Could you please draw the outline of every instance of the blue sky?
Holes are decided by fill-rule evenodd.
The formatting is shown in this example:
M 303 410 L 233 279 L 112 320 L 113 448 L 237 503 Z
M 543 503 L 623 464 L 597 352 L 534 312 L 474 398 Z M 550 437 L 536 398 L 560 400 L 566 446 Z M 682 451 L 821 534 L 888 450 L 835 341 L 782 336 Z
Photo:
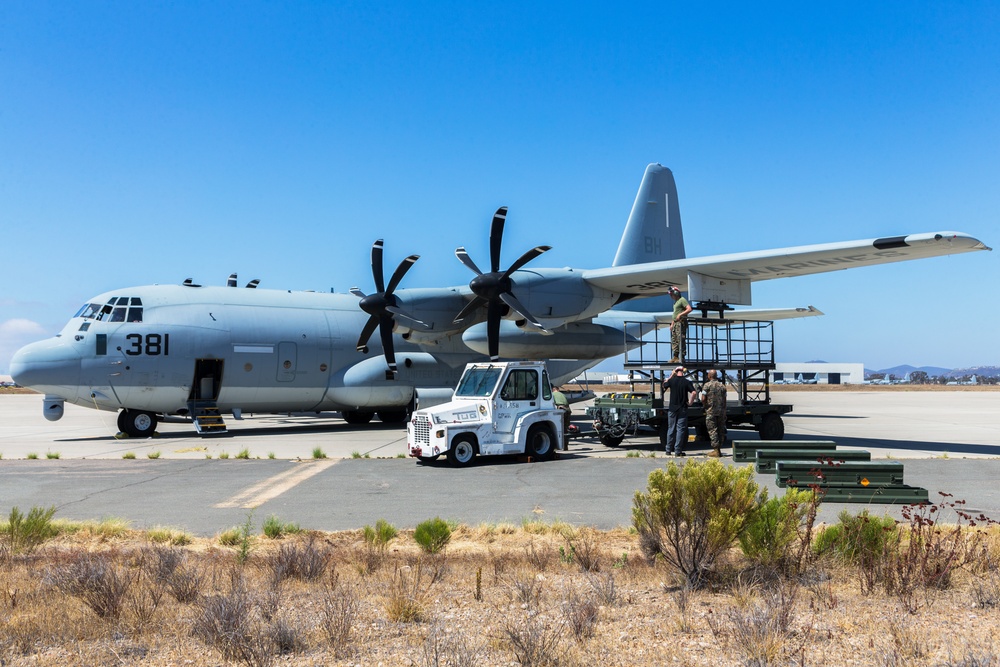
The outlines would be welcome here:
M 452 254 L 459 244 L 484 259 L 491 214 L 499 204 L 510 206 L 504 250 L 508 262 L 534 244 L 555 246 L 533 266 L 609 266 L 646 163 L 661 162 L 676 174 L 688 256 L 946 230 L 964 231 L 994 246 L 1000 244 L 1000 5 L 991 2 L 753 3 L 481 3 L 27 2 L 0 3 L 0 374 L 19 345 L 55 333 L 87 298 L 113 288 L 184 280 L 222 284 L 231 271 L 279 289 L 372 289 L 368 254 L 375 238 L 385 237 L 388 265 L 413 252 L 422 255 L 403 287 L 463 285 L 471 276 Z M 827 316 L 777 325 L 777 359 L 863 362 L 869 369 L 903 364 L 955 367 L 998 363 L 1000 253 L 973 254 L 755 284 L 755 307 L 815 305 Z

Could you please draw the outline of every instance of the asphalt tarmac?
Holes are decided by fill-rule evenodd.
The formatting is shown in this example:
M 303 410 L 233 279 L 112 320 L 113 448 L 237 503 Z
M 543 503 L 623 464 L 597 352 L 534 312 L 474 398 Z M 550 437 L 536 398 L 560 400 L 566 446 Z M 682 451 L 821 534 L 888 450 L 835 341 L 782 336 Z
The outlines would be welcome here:
M 606 448 L 593 438 L 578 438 L 553 462 L 532 463 L 511 459 L 480 459 L 473 467 L 456 471 L 442 462 L 424 466 L 402 456 L 405 452 L 405 429 L 373 423 L 364 427 L 346 425 L 335 412 L 316 415 L 249 415 L 242 421 L 227 420 L 232 435 L 215 438 L 199 438 L 189 423 L 161 423 L 156 438 L 116 439 L 115 415 L 67 405 L 63 420 L 49 423 L 41 416 L 41 397 L 36 395 L 0 395 L 0 506 L 4 516 L 10 507 L 57 506 L 57 517 L 80 520 L 119 517 L 137 527 L 172 526 L 206 537 L 245 522 L 249 515 L 258 527 L 270 514 L 313 530 L 354 530 L 382 518 L 403 529 L 435 516 L 468 524 L 558 520 L 605 529 L 630 524 L 633 492 L 644 489 L 649 472 L 668 463 L 652 433 L 628 439 L 621 448 Z M 792 403 L 796 410 L 785 417 L 787 439 L 835 440 L 839 446 L 871 450 L 873 459 L 903 459 L 906 484 L 927 488 L 935 501 L 940 491 L 967 502 L 966 509 L 1000 519 L 1000 392 L 799 392 L 773 393 L 773 401 Z M 859 504 L 823 503 L 819 519 L 833 522 L 843 508 L 859 512 Z M 899 506 L 870 505 L 871 511 L 899 516 Z M 758 482 L 779 494 L 772 475 L 758 475 Z M 732 431 L 732 439 L 757 439 L 754 431 Z M 575 406 L 577 425 L 588 428 L 580 406 Z M 707 451 L 699 442 L 691 447 L 692 455 Z M 244 450 L 249 459 L 235 458 Z

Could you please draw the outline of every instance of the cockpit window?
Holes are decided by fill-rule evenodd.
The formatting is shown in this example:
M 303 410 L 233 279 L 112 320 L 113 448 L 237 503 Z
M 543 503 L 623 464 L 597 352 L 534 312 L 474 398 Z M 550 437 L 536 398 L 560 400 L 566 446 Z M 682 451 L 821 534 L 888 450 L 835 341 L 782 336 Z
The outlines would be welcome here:
M 90 303 L 84 305 L 73 317 L 81 317 L 87 319 L 95 319 L 100 312 L 102 305 L 97 303 Z
M 137 297 L 111 297 L 106 304 L 92 303 L 85 304 L 73 317 L 81 317 L 85 319 L 94 319 L 99 321 L 120 322 L 143 322 L 143 310 L 141 298 Z

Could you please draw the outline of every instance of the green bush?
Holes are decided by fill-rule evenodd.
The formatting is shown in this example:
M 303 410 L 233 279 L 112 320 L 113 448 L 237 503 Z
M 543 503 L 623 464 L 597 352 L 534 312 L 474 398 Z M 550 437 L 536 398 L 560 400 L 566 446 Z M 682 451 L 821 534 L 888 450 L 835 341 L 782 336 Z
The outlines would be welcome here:
M 881 558 L 893 541 L 898 541 L 899 537 L 896 522 L 892 517 L 886 516 L 878 517 L 870 515 L 869 510 L 865 509 L 855 516 L 844 510 L 840 513 L 838 523 L 827 527 L 817 535 L 813 548 L 817 554 L 832 553 L 843 559 L 854 563 L 867 562 Z
M 640 536 L 640 546 L 648 559 L 661 558 L 680 572 L 691 586 L 700 587 L 706 583 L 718 557 L 733 546 L 743 531 L 748 517 L 755 507 L 758 488 L 752 467 L 733 468 L 723 465 L 719 460 L 703 462 L 692 461 L 680 467 L 672 461 L 665 469 L 654 470 L 648 477 L 647 493 L 636 492 L 633 504 L 633 525 Z
M 286 535 L 302 532 L 300 526 L 294 523 L 284 523 L 274 515 L 270 515 L 264 522 L 262 528 L 264 535 L 271 539 L 278 539 Z
M 12 553 L 31 552 L 44 541 L 56 536 L 58 531 L 52 520 L 56 510 L 54 506 L 44 509 L 36 506 L 31 508 L 26 516 L 16 506 L 11 509 L 6 525 L 2 528 Z
M 784 495 L 771 498 L 767 498 L 766 490 L 762 491 L 758 504 L 749 517 L 743 531 L 739 536 L 739 541 L 742 552 L 754 564 L 765 567 L 784 567 L 792 556 L 791 549 L 798 539 L 802 525 L 813 497 L 813 491 L 806 489 L 801 490 L 789 488 Z
M 451 534 L 451 530 L 447 522 L 436 516 L 434 519 L 428 520 L 418 524 L 413 535 L 415 540 L 425 552 L 433 554 L 442 551 L 450 540 Z
M 379 519 L 374 528 L 369 525 L 363 526 L 363 535 L 366 545 L 371 549 L 383 552 L 390 541 L 398 535 L 398 530 L 383 519 Z

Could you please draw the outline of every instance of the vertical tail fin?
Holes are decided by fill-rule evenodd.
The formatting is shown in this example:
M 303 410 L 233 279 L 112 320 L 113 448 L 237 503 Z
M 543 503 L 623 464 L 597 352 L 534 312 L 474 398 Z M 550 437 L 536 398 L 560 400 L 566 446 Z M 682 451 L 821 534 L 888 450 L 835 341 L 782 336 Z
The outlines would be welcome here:
M 675 182 L 671 170 L 656 163 L 647 166 L 612 266 L 619 266 L 685 258 L 684 242 Z

